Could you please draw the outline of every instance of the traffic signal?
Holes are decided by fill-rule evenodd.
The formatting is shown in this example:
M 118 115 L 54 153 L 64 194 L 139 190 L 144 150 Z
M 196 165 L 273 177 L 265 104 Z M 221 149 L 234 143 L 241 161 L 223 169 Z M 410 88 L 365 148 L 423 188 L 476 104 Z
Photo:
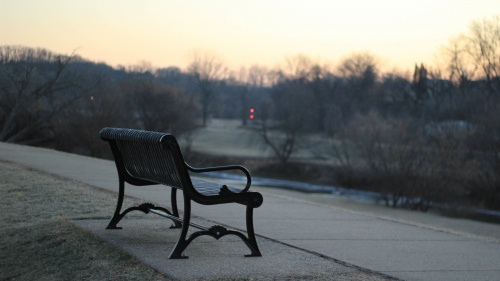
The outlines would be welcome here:
M 249 111 L 250 111 L 249 118 L 250 120 L 251 118 L 251 120 L 255 118 L 255 110 L 252 106 Z

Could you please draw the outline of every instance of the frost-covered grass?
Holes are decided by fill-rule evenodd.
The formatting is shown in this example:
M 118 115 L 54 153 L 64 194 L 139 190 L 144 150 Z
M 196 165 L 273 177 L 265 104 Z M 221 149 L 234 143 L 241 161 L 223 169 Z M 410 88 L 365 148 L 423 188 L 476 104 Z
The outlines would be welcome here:
M 0 280 L 169 280 L 162 275 L 121 250 L 107 244 L 92 234 L 76 227 L 68 220 L 75 219 L 98 218 L 108 218 L 113 211 L 116 195 L 96 189 L 87 185 L 59 178 L 10 163 L 0 162 Z

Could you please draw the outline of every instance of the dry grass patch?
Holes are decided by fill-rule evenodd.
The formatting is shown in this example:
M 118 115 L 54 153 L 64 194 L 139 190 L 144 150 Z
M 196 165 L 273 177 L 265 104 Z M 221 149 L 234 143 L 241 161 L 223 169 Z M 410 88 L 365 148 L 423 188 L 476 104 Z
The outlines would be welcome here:
M 82 230 L 69 223 L 70 219 L 109 218 L 113 212 L 116 195 L 79 183 L 63 179 L 25 168 L 15 164 L 0 161 L 0 280 L 168 280 L 166 277 L 124 252 L 103 242 L 91 233 Z M 131 205 L 133 200 L 127 199 Z

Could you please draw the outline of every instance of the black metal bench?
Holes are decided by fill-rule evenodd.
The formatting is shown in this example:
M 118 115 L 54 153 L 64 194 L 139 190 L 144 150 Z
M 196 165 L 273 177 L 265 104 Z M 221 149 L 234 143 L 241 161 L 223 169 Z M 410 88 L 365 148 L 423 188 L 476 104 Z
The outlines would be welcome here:
M 263 202 L 263 198 L 260 193 L 248 191 L 251 183 L 251 177 L 248 171 L 243 167 L 238 165 L 204 168 L 195 168 L 188 165 L 184 160 L 177 142 L 174 136 L 164 133 L 118 128 L 103 128 L 100 133 L 101 138 L 109 143 L 114 157 L 119 177 L 119 191 L 116 209 L 107 229 L 120 229 L 117 225 L 124 216 L 131 211 L 137 210 L 146 213 L 154 213 L 170 219 L 174 222 L 171 228 L 181 228 L 181 232 L 177 242 L 169 258 L 187 258 L 182 254 L 189 244 L 198 237 L 205 235 L 211 236 L 217 239 L 227 235 L 235 235 L 242 239 L 251 251 L 248 256 L 262 256 L 256 241 L 253 224 L 253 209 L 259 207 Z M 208 228 L 191 222 L 191 201 L 204 205 L 214 205 L 230 203 L 239 203 L 246 206 L 246 219 L 247 237 L 241 231 L 231 230 L 218 224 Z M 171 187 L 171 210 L 148 203 L 128 208 L 121 212 L 125 189 L 125 182 L 135 186 L 155 185 L 160 184 Z M 240 170 L 246 175 L 247 181 L 243 190 L 237 188 L 192 178 L 189 172 L 200 173 L 227 170 Z M 183 190 L 184 207 L 182 219 L 179 215 L 176 198 L 177 190 Z M 187 236 L 190 225 L 200 230 Z

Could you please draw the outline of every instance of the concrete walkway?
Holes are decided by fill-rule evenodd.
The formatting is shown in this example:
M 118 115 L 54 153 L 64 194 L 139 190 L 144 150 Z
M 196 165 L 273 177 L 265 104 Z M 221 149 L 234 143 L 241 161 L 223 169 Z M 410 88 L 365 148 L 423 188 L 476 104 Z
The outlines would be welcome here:
M 264 205 L 255 210 L 255 227 L 262 253 L 270 258 L 245 259 L 267 264 L 270 275 L 276 270 L 303 270 L 301 266 L 305 268 L 317 267 L 317 271 L 338 270 L 360 269 L 365 269 L 404 280 L 500 280 L 500 226 L 496 225 L 465 220 L 455 220 L 431 215 L 366 205 L 313 195 L 306 195 L 260 187 L 255 189 L 264 194 Z M 117 177 L 114 162 L 25 146 L 0 143 L 0 159 L 19 163 L 29 167 L 112 191 L 117 191 Z M 205 218 L 240 229 L 245 229 L 240 208 L 228 205 L 221 208 L 205 208 L 195 205 L 192 213 L 201 219 Z M 127 194 L 145 200 L 169 206 L 168 193 L 161 187 L 129 188 Z M 190 264 L 206 257 L 208 253 L 196 254 L 189 259 Z M 176 277 L 174 270 L 183 264 L 170 264 L 170 275 Z M 139 224 L 154 224 L 154 219 Z M 208 270 L 211 261 L 204 260 Z M 226 254 L 221 252 L 213 261 Z M 116 237 L 115 242 L 124 238 Z M 120 235 L 128 235 L 122 231 Z

